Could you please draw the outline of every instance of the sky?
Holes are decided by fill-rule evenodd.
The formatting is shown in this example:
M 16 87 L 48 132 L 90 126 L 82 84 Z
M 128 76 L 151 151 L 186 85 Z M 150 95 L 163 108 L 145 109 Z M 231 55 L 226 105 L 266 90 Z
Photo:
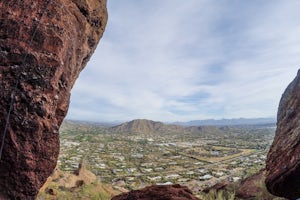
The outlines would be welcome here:
M 76 82 L 72 91 L 70 108 L 67 117 L 69 119 L 104 122 L 127 121 L 134 119 L 148 119 L 165 122 L 184 121 L 207 119 L 239 118 L 276 117 L 279 102 L 282 94 L 287 86 L 295 77 L 300 65 L 300 28 L 299 24 L 300 14 L 300 0 L 279 0 L 269 1 L 253 0 L 249 1 L 235 0 L 108 0 L 108 8 L 109 18 L 104 35 L 90 61 Z

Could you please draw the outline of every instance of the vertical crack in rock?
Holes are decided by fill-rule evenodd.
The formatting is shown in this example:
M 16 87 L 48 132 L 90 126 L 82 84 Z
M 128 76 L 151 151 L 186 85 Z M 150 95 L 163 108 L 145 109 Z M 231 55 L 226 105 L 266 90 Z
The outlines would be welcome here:
M 300 197 L 300 123 L 300 69 L 297 76 L 287 88 L 282 96 L 279 106 L 277 118 L 277 126 L 275 138 L 269 151 L 266 163 L 267 176 L 265 181 L 268 189 L 272 194 L 290 199 L 296 199 Z
M 48 6 L 48 1 L 42 0 L 33 1 L 25 0 L 0 0 L 0 123 L 1 137 L 5 126 L 5 120 L 8 113 L 11 95 L 17 79 L 19 78 L 19 82 L 16 88 L 8 130 L 5 138 L 2 158 L 0 162 L 0 199 L 6 198 L 15 199 L 35 199 L 40 188 L 55 168 L 59 151 L 59 128 L 68 110 L 70 91 L 77 77 L 88 61 L 104 31 L 107 20 L 106 0 L 52 0 Z M 35 36 L 32 40 L 32 35 L 36 30 Z M 26 55 L 26 62 L 22 61 Z

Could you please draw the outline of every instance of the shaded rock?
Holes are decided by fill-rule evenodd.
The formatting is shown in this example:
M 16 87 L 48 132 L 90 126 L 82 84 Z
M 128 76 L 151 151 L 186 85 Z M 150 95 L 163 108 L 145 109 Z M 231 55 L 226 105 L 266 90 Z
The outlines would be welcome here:
M 157 186 L 150 186 L 140 190 L 135 190 L 128 193 L 123 194 L 113 197 L 112 200 L 200 200 L 194 196 L 193 195 L 191 191 L 185 186 L 181 186 L 177 184 L 178 185 Z
M 295 199 L 300 197 L 300 123 L 300 70 L 297 75 L 287 88 L 282 96 L 278 110 L 276 135 L 269 151 L 266 163 L 267 176 L 265 182 L 268 189 L 274 195 L 285 197 L 291 199 Z
M 236 195 L 237 198 L 240 199 L 257 199 L 272 200 L 276 199 L 281 200 L 283 200 L 283 198 L 278 198 L 275 196 L 274 196 L 267 191 L 264 181 L 265 181 L 265 169 L 262 169 L 262 170 L 243 180 L 241 182 L 237 188 Z
M 50 0 L 28 1 L 11 0 L 7 1 L 0 1 L 0 111 L 0 131 L 4 130 L 10 106 L 11 98 L 13 99 L 12 109 L 7 133 L 4 142 L 3 154 L 0 163 L 0 197 L 15 199 L 34 199 L 40 188 L 55 168 L 59 151 L 59 128 L 68 110 L 70 91 L 77 77 L 88 61 L 103 33 L 107 21 L 106 0 Z M 3 132 L 1 132 L 1 141 L 2 142 Z
M 261 171 L 241 181 L 240 186 L 237 191 L 236 193 L 236 197 L 243 199 L 252 198 L 257 197 L 258 194 L 263 192 L 262 189 L 262 184 L 264 180 L 264 171 Z

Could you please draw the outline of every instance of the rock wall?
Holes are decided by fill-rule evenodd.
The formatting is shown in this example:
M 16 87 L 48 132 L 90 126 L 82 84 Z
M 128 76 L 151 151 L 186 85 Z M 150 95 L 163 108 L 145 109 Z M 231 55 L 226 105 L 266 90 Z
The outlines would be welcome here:
M 1 143 L 11 100 L 13 98 L 12 110 L 7 133 L 4 142 L 3 154 L 0 163 L 0 197 L 14 199 L 34 199 L 40 188 L 55 168 L 59 151 L 59 128 L 68 110 L 70 91 L 77 77 L 88 61 L 104 31 L 107 19 L 106 0 L 37 0 L 33 1 L 25 0 L 0 0 L 0 125 Z
M 296 199 L 300 197 L 300 123 L 300 71 L 299 69 L 297 76 L 287 88 L 282 96 L 278 110 L 276 134 L 268 155 L 266 163 L 267 177 L 265 182 L 268 189 L 272 194 L 290 199 Z

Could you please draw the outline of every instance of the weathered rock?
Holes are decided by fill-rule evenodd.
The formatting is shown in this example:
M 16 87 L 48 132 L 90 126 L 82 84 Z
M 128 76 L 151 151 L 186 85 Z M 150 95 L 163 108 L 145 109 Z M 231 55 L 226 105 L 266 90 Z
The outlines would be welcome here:
M 193 195 L 191 191 L 185 186 L 181 186 L 177 184 L 178 185 L 157 186 L 150 186 L 140 190 L 136 190 L 113 197 L 112 200 L 200 200 L 194 196 Z
M 241 199 L 248 199 L 258 197 L 259 194 L 264 192 L 263 190 L 262 192 L 264 181 L 264 174 L 265 172 L 261 170 L 261 171 L 241 181 L 239 188 L 237 189 L 236 196 L 237 197 Z
M 236 188 L 236 197 L 239 199 L 257 199 L 272 200 L 276 199 L 277 200 L 283 200 L 283 198 L 281 198 L 271 195 L 267 190 L 264 183 L 265 179 L 265 169 L 263 169 L 258 172 L 243 180 L 241 182 Z
M 267 177 L 265 182 L 268 189 L 274 195 L 285 197 L 291 199 L 295 199 L 300 197 L 300 123 L 300 71 L 298 71 L 298 75 L 286 89 L 281 99 L 278 111 L 277 122 L 277 128 L 275 138 L 268 154 L 267 161 L 266 160 Z
M 37 199 L 45 199 L 49 200 L 60 199 L 76 199 L 80 198 L 85 199 L 95 199 L 95 196 L 107 197 L 103 199 L 107 199 L 120 193 L 119 191 L 115 190 L 109 185 L 104 184 L 100 182 L 96 177 L 96 175 L 89 171 L 85 164 L 81 163 L 76 171 L 72 172 L 61 171 L 57 166 L 52 175 L 48 178 L 46 182 L 40 190 Z M 88 187 L 88 190 L 84 189 Z
M 34 199 L 40 188 L 55 168 L 59 151 L 59 128 L 68 110 L 70 91 L 77 77 L 88 61 L 103 33 L 107 21 L 106 0 L 38 0 L 34 1 L 24 0 L 0 0 L 0 117 L 1 143 L 12 96 L 14 100 L 7 133 L 4 142 L 3 154 L 0 163 L 0 196 L 12 199 Z
M 238 182 L 230 182 L 226 181 L 220 182 L 212 186 L 206 188 L 201 192 L 213 194 L 215 195 L 215 199 L 218 199 L 218 195 L 222 194 L 222 195 L 224 199 L 232 199 L 232 194 L 236 195 L 235 196 L 235 199 L 242 200 L 242 199 L 249 200 L 262 200 L 260 199 L 267 200 L 285 200 L 285 198 L 281 198 L 274 196 L 268 192 L 266 188 L 264 183 L 265 177 L 265 169 L 261 169 L 260 171 Z

